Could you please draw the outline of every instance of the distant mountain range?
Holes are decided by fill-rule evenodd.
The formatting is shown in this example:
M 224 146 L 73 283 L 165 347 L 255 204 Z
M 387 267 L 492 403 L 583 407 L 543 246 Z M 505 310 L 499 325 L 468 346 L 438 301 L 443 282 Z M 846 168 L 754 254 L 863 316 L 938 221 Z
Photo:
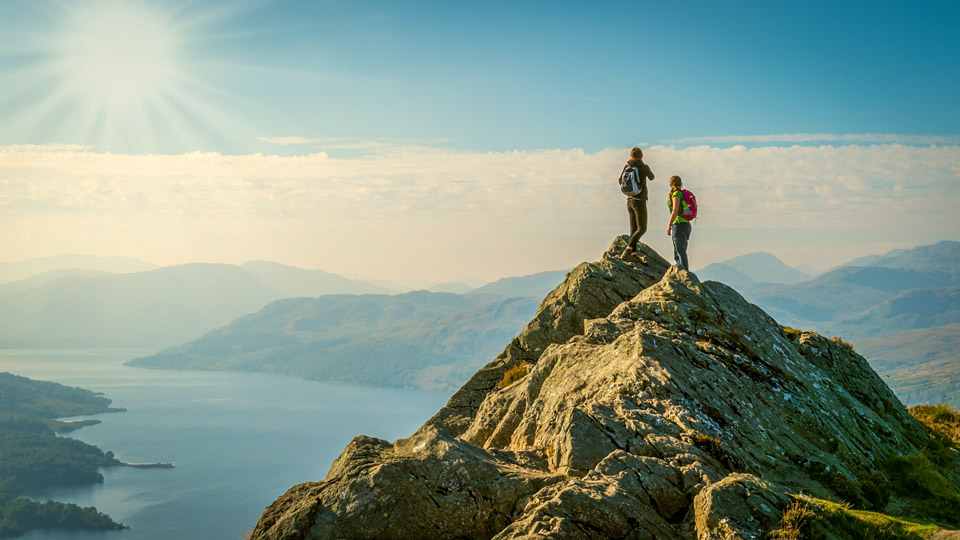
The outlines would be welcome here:
M 569 270 L 547 271 L 524 276 L 504 278 L 472 290 L 470 294 L 487 294 L 505 297 L 530 297 L 542 299 L 562 282 Z
M 318 270 L 308 270 L 268 261 L 251 261 L 239 266 L 274 290 L 282 297 L 317 296 L 325 294 L 388 294 L 396 291 L 359 280 L 349 279 L 339 275 Z
M 183 343 L 283 298 L 312 297 L 335 294 L 366 295 L 392 294 L 396 291 L 386 287 L 318 270 L 307 270 L 268 261 L 253 261 L 240 265 L 196 263 L 137 271 L 153 265 L 132 259 L 79 256 L 59 256 L 17 263 L 4 263 L 7 276 L 20 275 L 34 269 L 42 272 L 19 280 L 0 284 L 0 348 L 39 347 L 163 348 Z M 564 271 L 504 279 L 475 288 L 479 281 L 442 283 L 431 287 L 437 291 L 475 294 L 480 300 L 489 301 L 494 297 L 524 297 L 539 300 L 563 279 Z
M 312 379 L 371 385 L 449 389 L 457 388 L 468 376 L 494 356 L 532 319 L 541 300 L 563 280 L 568 271 L 554 271 L 502 279 L 462 294 L 417 291 L 398 295 L 327 295 L 314 298 L 293 298 L 274 302 L 257 312 L 240 318 L 189 343 L 165 349 L 152 356 L 131 361 L 130 365 L 149 368 L 260 371 Z
M 891 254 L 859 260 L 874 262 L 868 266 L 844 265 L 808 281 L 785 285 L 767 284 L 752 284 L 738 287 L 741 293 L 783 323 L 833 334 L 841 330 L 849 340 L 870 337 L 885 328 L 909 329 L 926 327 L 950 320 L 951 303 L 956 301 L 956 292 L 948 289 L 960 286 L 960 274 L 950 266 L 960 264 L 960 242 L 945 241 L 931 246 L 923 246 L 908 250 L 896 250 Z M 892 318 L 908 315 L 912 322 L 907 328 L 891 326 Z
M 157 268 L 157 265 L 129 257 L 101 257 L 86 255 L 63 254 L 56 256 L 37 258 L 19 262 L 10 262 L 0 263 L 0 284 L 21 280 L 53 271 L 67 272 L 74 271 L 93 271 L 105 273 L 125 273 L 146 271 Z
M 856 259 L 809 280 L 787 284 L 747 282 L 734 284 L 744 297 L 762 308 L 782 324 L 844 337 L 872 362 L 879 373 L 890 376 L 889 384 L 904 401 L 914 404 L 930 400 L 946 400 L 955 406 L 960 406 L 960 357 L 956 352 L 957 325 L 960 321 L 960 242 L 943 241 L 936 244 L 892 251 L 884 255 L 875 255 Z
M 260 370 L 306 377 L 369 384 L 447 388 L 474 371 L 476 363 L 490 358 L 530 317 L 540 300 L 564 280 L 567 270 L 504 278 L 472 289 L 476 282 L 452 282 L 433 285 L 434 291 L 390 296 L 392 288 L 316 270 L 306 270 L 266 261 L 253 261 L 242 265 L 192 264 L 138 271 L 130 270 L 149 263 L 134 260 L 60 257 L 0 265 L 0 277 L 29 268 L 43 270 L 24 279 L 0 284 L 0 347 L 172 347 L 140 364 L 183 368 Z M 904 396 L 937 395 L 952 395 L 950 370 L 942 367 L 959 361 L 948 338 L 960 322 L 960 242 L 944 242 L 860 258 L 814 277 L 766 253 L 753 253 L 710 265 L 696 272 L 701 279 L 726 282 L 783 324 L 846 338 L 871 359 L 882 374 L 898 358 L 912 359 L 890 382 L 895 391 L 902 380 Z M 335 310 L 352 317 L 318 328 L 308 321 L 327 320 Z M 88 265 L 84 268 L 50 268 L 56 264 Z M 873 344 L 913 344 L 881 349 Z M 919 347 L 928 353 L 911 356 Z
M 188 264 L 135 273 L 67 277 L 47 282 L 35 287 L 4 294 L 11 288 L 16 288 L 17 283 L 0 286 L 0 347 L 162 347 L 197 337 L 207 330 L 226 323 L 240 315 L 260 308 L 278 297 L 277 292 L 240 267 L 220 264 Z
M 531 298 L 502 299 L 484 295 L 462 295 L 417 291 L 400 295 L 329 295 L 316 298 L 295 298 L 276 301 L 257 312 L 240 318 L 187 344 L 166 349 L 152 356 L 131 361 L 130 365 L 153 368 L 252 371 L 275 373 L 310 379 L 383 386 L 453 389 L 503 348 L 535 314 L 539 300 Z
M 745 285 L 755 283 L 768 283 L 791 284 L 809 280 L 811 275 L 796 268 L 787 265 L 770 253 L 758 252 L 740 256 L 718 263 L 713 263 L 695 273 L 702 279 L 720 281 L 732 286 Z
M 287 297 L 345 293 L 357 294 L 386 292 L 385 288 L 317 270 L 305 270 L 274 263 L 257 261 L 239 265 L 193 263 L 130 273 L 106 273 L 89 270 L 58 270 L 0 285 L 0 347 L 166 347 L 193 339 L 238 317 L 257 310 L 274 300 Z

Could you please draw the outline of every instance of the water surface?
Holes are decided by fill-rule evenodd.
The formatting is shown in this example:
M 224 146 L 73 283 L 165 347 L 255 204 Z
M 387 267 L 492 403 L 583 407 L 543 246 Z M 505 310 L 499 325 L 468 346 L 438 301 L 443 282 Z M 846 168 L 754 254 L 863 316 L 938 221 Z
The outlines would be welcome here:
M 88 487 L 50 490 L 28 495 L 37 500 L 49 499 L 95 507 L 131 528 L 123 531 L 95 532 L 33 531 L 22 537 L 27 540 L 100 539 L 107 540 L 186 539 L 237 540 L 253 526 L 265 507 L 294 484 L 323 479 L 331 463 L 354 436 L 362 434 L 390 440 L 408 436 L 447 401 L 448 392 L 360 387 L 309 381 L 273 375 L 186 371 L 158 371 L 123 366 L 123 361 L 155 351 L 70 351 L 0 350 L 0 370 L 36 379 L 47 380 L 100 392 L 128 412 L 94 415 L 101 423 L 66 435 L 114 452 L 118 459 L 128 462 L 172 462 L 175 469 L 103 468 L 104 484 Z

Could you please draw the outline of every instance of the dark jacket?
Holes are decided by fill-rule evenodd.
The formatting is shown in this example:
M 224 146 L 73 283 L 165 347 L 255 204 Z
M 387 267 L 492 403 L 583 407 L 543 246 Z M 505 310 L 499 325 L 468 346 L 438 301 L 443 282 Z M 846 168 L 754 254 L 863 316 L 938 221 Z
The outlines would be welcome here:
M 650 167 L 641 160 L 629 159 L 624 169 L 628 167 L 637 167 L 640 173 L 640 193 L 628 198 L 636 200 L 648 200 L 647 179 L 654 180 L 654 175 Z

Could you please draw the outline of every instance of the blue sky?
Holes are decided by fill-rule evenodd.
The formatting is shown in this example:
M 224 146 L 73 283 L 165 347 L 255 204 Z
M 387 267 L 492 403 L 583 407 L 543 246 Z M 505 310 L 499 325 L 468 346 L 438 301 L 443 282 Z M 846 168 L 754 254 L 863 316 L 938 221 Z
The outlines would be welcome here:
M 947 211 L 905 213 L 906 223 L 864 224 L 922 204 L 930 190 L 957 204 L 960 154 L 960 4 L 953 2 L 278 2 L 44 1 L 0 2 L 0 224 L 10 231 L 1 246 L 10 260 L 68 252 L 136 256 L 162 264 L 202 260 L 233 262 L 262 258 L 371 278 L 378 277 L 371 241 L 395 251 L 393 272 L 439 280 L 478 277 L 484 279 L 565 267 L 594 258 L 627 221 L 618 192 L 590 191 L 609 184 L 629 147 L 642 143 L 659 178 L 685 174 L 705 209 L 693 266 L 762 249 L 793 263 L 824 267 L 865 254 L 960 237 L 959 220 Z M 669 241 L 652 222 L 648 241 L 665 254 Z M 843 203 L 863 208 L 864 220 L 849 220 Z M 750 205 L 759 197 L 779 212 L 761 211 Z M 450 262 L 423 266 L 435 254 L 449 255 Z M 740 193 L 760 187 L 753 199 Z
M 234 153 L 270 150 L 258 137 L 393 139 L 438 142 L 450 147 L 479 151 L 579 147 L 588 150 L 716 136 L 794 133 L 863 133 L 957 135 L 960 118 L 960 41 L 954 27 L 960 20 L 960 6 L 955 2 L 680 2 L 226 2 L 123 2 L 179 34 L 176 44 L 178 88 L 190 100 L 164 94 L 143 104 L 151 120 L 137 129 L 155 136 L 111 137 L 92 125 L 58 133 L 54 118 L 36 117 L 31 132 L 3 130 L 1 144 L 89 143 L 100 149 L 133 153 L 203 151 Z M 114 2 L 56 3 L 7 1 L 0 8 L 4 22 L 2 64 L 7 88 L 34 82 L 18 72 L 45 60 L 44 37 L 68 30 L 84 4 L 103 20 Z M 0 104 L 4 116 L 26 114 L 39 96 L 53 91 L 57 83 L 40 77 L 30 93 Z M 193 136 L 177 138 L 165 124 L 156 101 L 181 110 L 188 119 Z

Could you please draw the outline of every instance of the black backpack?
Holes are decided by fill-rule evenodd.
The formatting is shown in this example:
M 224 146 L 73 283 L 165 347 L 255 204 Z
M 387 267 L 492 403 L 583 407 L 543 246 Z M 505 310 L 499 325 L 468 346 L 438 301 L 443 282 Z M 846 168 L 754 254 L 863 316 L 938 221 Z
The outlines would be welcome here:
M 629 196 L 634 196 L 640 194 L 642 191 L 643 180 L 641 177 L 641 173 L 638 167 L 627 165 L 622 172 L 619 179 L 620 188 L 623 194 Z

